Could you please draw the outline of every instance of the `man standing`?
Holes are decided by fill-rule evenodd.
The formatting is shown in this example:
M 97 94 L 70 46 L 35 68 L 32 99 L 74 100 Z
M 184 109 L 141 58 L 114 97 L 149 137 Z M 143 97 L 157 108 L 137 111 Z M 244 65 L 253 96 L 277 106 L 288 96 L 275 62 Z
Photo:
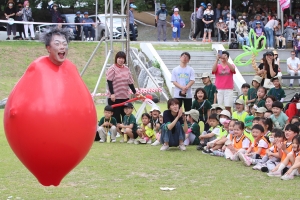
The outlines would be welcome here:
M 180 65 L 176 67 L 172 70 L 172 75 L 171 80 L 175 87 L 173 93 L 173 97 L 177 99 L 179 102 L 179 107 L 181 107 L 183 102 L 184 104 L 185 112 L 191 110 L 192 102 L 192 92 L 191 88 L 192 86 L 195 82 L 195 73 L 193 68 L 188 65 L 188 63 L 190 60 L 190 54 L 187 52 L 183 52 L 180 57 Z
M 200 32 L 201 32 L 200 34 L 200 38 L 203 37 L 204 27 L 204 22 L 202 21 L 203 17 L 204 10 L 206 7 L 206 5 L 203 1 L 200 5 L 200 6 L 196 14 L 197 22 L 196 20 L 197 26 L 196 26 L 197 28 L 193 36 L 193 40 L 196 41 L 196 38 L 199 33 Z
M 77 25 L 75 26 L 76 30 L 76 40 L 80 40 L 81 29 L 81 25 Z M 75 23 L 80 23 L 80 16 L 81 12 L 79 11 L 77 11 L 76 14 L 76 16 L 74 20 Z
M 162 30 L 163 33 L 163 41 L 166 41 L 166 37 L 167 23 L 166 16 L 167 18 L 168 13 L 166 9 L 166 5 L 164 4 L 162 4 L 161 7 L 161 9 L 157 11 L 155 18 L 156 22 L 155 20 L 157 27 L 158 41 L 160 41 L 160 36 Z
M 214 11 L 214 21 L 217 22 L 219 21 L 219 19 L 222 15 L 221 4 L 219 3 L 218 2 L 217 6 Z
M 86 40 L 89 41 L 89 40 L 93 41 L 95 37 L 95 31 L 94 26 L 96 25 L 91 23 L 94 23 L 93 19 L 89 18 L 88 16 L 88 12 L 84 12 L 84 18 L 81 19 L 81 23 L 88 23 L 83 25 L 83 29 L 85 36 Z M 90 35 L 91 37 L 89 38 L 88 30 L 89 32 L 90 30 Z
M 299 70 L 300 72 L 300 62 L 299 58 L 295 57 L 295 51 L 291 51 L 291 57 L 287 59 L 287 71 L 291 76 L 295 76 L 295 74 L 300 75 Z M 294 79 L 290 79 L 290 85 L 288 86 L 293 87 L 293 85 Z M 300 79 L 298 79 L 299 83 L 299 87 L 300 85 Z
M 132 41 L 136 41 L 136 37 L 134 27 L 135 22 L 134 21 L 134 17 L 133 13 L 134 9 L 138 8 L 133 4 L 130 4 L 129 15 L 129 27 L 132 33 Z

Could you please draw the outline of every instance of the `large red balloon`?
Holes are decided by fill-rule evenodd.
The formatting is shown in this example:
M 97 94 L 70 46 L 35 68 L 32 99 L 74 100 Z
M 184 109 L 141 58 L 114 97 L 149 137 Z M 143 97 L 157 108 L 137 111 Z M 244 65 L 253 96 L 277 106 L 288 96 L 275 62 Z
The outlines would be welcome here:
M 59 185 L 64 176 L 72 170 L 87 154 L 93 143 L 96 130 L 97 118 L 95 107 L 89 91 L 80 77 L 74 64 L 67 60 L 60 66 L 56 66 L 50 61 L 49 57 L 41 57 L 36 60 L 30 65 L 9 96 L 5 109 L 4 118 L 4 126 L 7 139 L 12 149 L 20 160 L 34 175 L 42 185 L 47 186 L 53 185 L 55 186 Z

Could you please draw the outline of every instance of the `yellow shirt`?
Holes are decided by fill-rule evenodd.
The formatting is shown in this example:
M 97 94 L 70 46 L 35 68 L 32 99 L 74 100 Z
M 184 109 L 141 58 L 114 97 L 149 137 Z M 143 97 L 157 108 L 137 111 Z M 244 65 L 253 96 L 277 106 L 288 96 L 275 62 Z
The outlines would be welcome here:
M 242 113 L 238 113 L 236 110 L 234 113 L 233 111 L 232 118 L 233 119 L 238 119 L 236 120 L 241 121 L 245 123 L 245 119 L 248 114 L 246 111 L 242 111 Z

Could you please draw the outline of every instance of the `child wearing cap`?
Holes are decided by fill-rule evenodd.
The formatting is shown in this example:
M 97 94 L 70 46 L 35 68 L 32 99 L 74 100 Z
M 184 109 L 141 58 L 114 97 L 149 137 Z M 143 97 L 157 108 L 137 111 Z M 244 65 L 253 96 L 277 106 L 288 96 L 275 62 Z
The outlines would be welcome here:
M 208 101 L 206 91 L 202 88 L 197 88 L 195 92 L 194 99 L 195 99 L 192 104 L 192 109 L 194 109 L 198 111 L 199 113 L 199 119 L 196 121 L 202 121 L 205 125 L 204 129 L 206 132 L 209 128 L 208 120 L 208 116 L 210 116 L 211 112 L 210 110 L 211 108 L 212 107 L 210 102 Z
M 244 83 L 241 87 L 242 94 L 237 98 L 240 99 L 244 101 L 244 107 L 245 109 L 247 104 L 248 98 L 248 90 L 250 89 L 250 85 L 248 83 Z
M 279 128 L 279 129 L 283 130 L 287 123 L 288 124 L 289 124 L 288 117 L 282 110 L 283 109 L 283 105 L 282 102 L 276 101 L 272 103 L 272 110 L 273 114 L 270 117 L 275 127 L 275 128 Z
M 260 118 L 264 117 L 264 113 L 268 110 L 264 107 L 260 107 L 256 109 L 255 113 L 255 117 L 260 117 Z
M 191 124 L 189 128 L 187 133 L 186 134 L 186 138 L 184 142 L 184 145 L 198 145 L 200 141 L 199 139 L 200 133 L 200 127 L 198 123 L 199 115 L 199 114 L 198 110 L 192 109 L 189 111 L 184 113 L 187 115 L 187 121 Z
M 217 101 L 217 89 L 215 85 L 211 82 L 210 78 L 210 74 L 206 72 L 204 73 L 203 73 L 201 78 L 203 83 L 205 86 L 204 85 L 204 89 L 206 92 L 208 101 L 212 104 L 215 104 Z
M 275 97 L 277 101 L 283 102 L 285 97 L 286 97 L 285 92 L 281 87 L 281 85 L 278 77 L 276 76 L 270 80 L 272 81 L 272 82 L 274 86 L 274 88 L 271 88 L 268 93 L 267 96 L 271 95 Z
M 255 120 L 254 116 L 248 116 L 250 115 L 246 116 L 244 126 L 245 124 L 244 135 L 246 136 L 251 140 L 249 141 L 254 142 L 254 139 L 252 135 L 252 129 L 254 118 Z M 259 121 L 260 120 L 257 120 L 257 125 Z
M 244 101 L 241 99 L 237 99 L 235 102 L 236 111 L 233 112 L 232 117 L 233 119 L 237 119 L 239 121 L 245 122 L 245 119 L 248 114 L 244 109 Z
M 124 104 L 124 109 L 125 115 L 123 118 L 123 123 L 118 125 L 119 133 L 121 133 L 122 137 L 122 138 L 119 143 L 123 143 L 126 142 L 127 135 L 130 138 L 127 143 L 129 144 L 133 144 L 135 139 L 136 138 L 138 137 L 137 130 L 136 118 L 135 117 L 132 113 L 134 108 L 133 104 L 129 102 Z M 123 132 L 121 130 L 122 128 Z
M 252 80 L 252 85 L 253 87 L 249 89 L 247 93 L 248 99 L 246 102 L 247 104 L 252 103 L 254 103 L 257 96 L 257 92 L 258 88 L 260 85 L 262 79 L 261 77 L 256 75 Z
M 116 142 L 117 128 L 116 129 L 117 123 L 116 118 L 112 117 L 113 113 L 113 109 L 111 106 L 107 105 L 104 109 L 104 115 L 100 120 L 98 124 L 98 128 L 97 130 L 99 134 L 100 140 L 99 142 L 102 143 L 106 141 L 107 140 L 107 136 L 110 135 L 111 137 L 111 142 Z

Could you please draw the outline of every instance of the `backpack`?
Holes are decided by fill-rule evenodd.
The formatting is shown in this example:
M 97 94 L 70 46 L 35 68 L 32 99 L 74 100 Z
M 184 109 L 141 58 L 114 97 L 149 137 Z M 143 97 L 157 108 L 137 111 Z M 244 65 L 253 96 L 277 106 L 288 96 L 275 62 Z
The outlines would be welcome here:
M 229 49 L 238 49 L 239 47 L 239 43 L 235 41 L 233 43 L 232 41 L 229 45 Z

